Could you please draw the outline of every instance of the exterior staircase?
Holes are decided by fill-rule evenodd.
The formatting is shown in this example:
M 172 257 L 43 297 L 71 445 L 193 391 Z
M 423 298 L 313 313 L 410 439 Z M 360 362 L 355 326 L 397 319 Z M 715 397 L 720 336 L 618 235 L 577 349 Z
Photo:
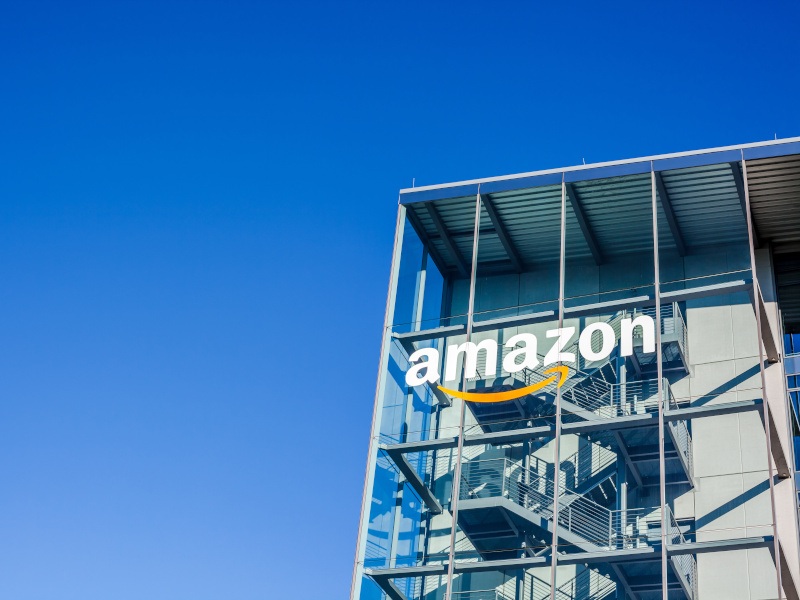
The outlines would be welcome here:
M 590 362 L 580 355 L 577 338 L 563 351 L 576 355 L 576 363 L 564 363 L 570 375 L 561 388 L 562 406 L 565 421 L 603 419 L 657 410 L 657 379 L 648 379 L 618 383 L 614 365 L 617 358 L 619 345 L 605 360 Z M 545 389 L 536 394 L 512 401 L 499 403 L 469 403 L 469 408 L 482 430 L 486 432 L 509 430 L 526 426 L 524 422 L 552 418 L 555 413 L 555 389 Z M 686 327 L 677 303 L 663 305 L 661 313 L 662 346 L 665 370 L 683 368 L 689 363 L 686 353 Z M 543 365 L 543 356 L 539 357 L 540 366 L 534 369 L 527 369 L 502 377 L 487 379 L 481 374 L 487 372 L 484 355 L 480 355 L 472 389 L 500 391 L 529 386 L 551 377 L 543 372 L 552 365 Z M 643 354 L 641 350 L 641 338 L 634 337 L 634 354 L 632 358 L 639 375 L 653 377 L 656 353 Z M 632 311 L 620 311 L 605 322 L 614 330 L 616 343 L 620 342 L 621 320 L 641 314 L 655 315 L 654 307 Z M 502 346 L 501 362 L 513 350 Z

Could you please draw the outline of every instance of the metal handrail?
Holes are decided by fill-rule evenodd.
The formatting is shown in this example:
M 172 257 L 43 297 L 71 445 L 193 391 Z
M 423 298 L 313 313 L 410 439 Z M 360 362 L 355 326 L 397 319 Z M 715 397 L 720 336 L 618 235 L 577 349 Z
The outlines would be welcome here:
M 554 513 L 554 488 L 552 480 L 505 458 L 468 461 L 462 466 L 460 492 L 461 499 L 475 498 L 503 497 L 550 520 Z M 647 533 L 646 517 L 654 510 L 649 508 L 639 508 L 620 510 L 611 510 L 586 497 L 564 489 L 559 495 L 559 526 L 596 546 L 607 548 L 631 548 L 646 543 Z
M 617 461 L 617 453 L 593 442 L 586 453 L 586 445 L 559 462 L 559 485 L 561 490 L 576 489 L 599 472 Z M 537 473 L 546 472 L 553 464 L 535 456 L 530 456 L 532 464 L 530 468 Z M 572 481 L 568 481 L 568 474 L 565 466 L 572 466 Z
M 674 566 L 686 577 L 689 584 L 693 598 L 697 596 L 697 565 L 694 556 L 690 554 L 679 554 L 670 556 Z M 671 508 L 667 505 L 667 531 L 666 533 L 667 543 L 671 545 L 683 544 L 688 543 L 679 526 Z

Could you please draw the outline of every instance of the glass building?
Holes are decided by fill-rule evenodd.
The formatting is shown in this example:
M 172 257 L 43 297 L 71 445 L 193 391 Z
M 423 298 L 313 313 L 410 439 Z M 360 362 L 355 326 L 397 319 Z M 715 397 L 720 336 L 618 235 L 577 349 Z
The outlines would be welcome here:
M 398 218 L 351 596 L 351 600 L 600 600 L 605 599 L 798 600 L 800 561 L 797 490 L 800 376 L 800 321 L 800 138 L 796 138 L 401 190 Z

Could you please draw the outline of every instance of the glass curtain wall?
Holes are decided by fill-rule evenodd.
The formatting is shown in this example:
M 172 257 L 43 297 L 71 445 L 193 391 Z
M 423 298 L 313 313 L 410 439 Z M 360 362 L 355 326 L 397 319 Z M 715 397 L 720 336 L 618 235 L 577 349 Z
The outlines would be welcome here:
M 526 179 L 524 183 L 482 183 L 474 194 L 402 205 L 377 402 L 377 419 L 371 452 L 373 480 L 368 479 L 367 534 L 360 550 L 360 598 L 394 597 L 369 574 L 405 567 L 429 566 L 425 576 L 396 577 L 392 584 L 409 600 L 484 599 L 567 600 L 599 597 L 676 598 L 721 597 L 718 590 L 731 588 L 728 597 L 778 598 L 773 561 L 768 549 L 686 554 L 666 550 L 685 543 L 773 535 L 773 520 L 764 424 L 755 410 L 692 419 L 686 409 L 763 399 L 760 334 L 754 308 L 752 264 L 740 163 L 725 154 L 711 167 L 696 157 L 573 171 Z M 636 558 L 603 561 L 582 556 L 636 551 Z M 517 569 L 493 570 L 487 561 L 521 559 Z M 698 571 L 730 575 L 730 579 L 698 578 Z
M 475 195 L 401 207 L 376 407 L 378 423 L 373 433 L 370 454 L 374 476 L 371 482 L 365 513 L 367 535 L 360 548 L 361 555 L 360 598 L 381 598 L 383 592 L 371 577 L 363 575 L 371 570 L 445 563 L 450 557 L 456 450 L 454 440 L 460 429 L 461 402 L 439 391 L 439 385 L 460 388 L 462 383 L 447 381 L 461 377 L 460 367 L 452 377 L 445 362 L 447 346 L 463 344 L 467 339 L 468 307 L 474 244 Z M 403 580 L 400 592 L 413 599 L 419 591 L 411 588 L 419 582 L 412 578 Z M 443 439 L 451 441 L 435 447 L 429 445 Z M 433 578 L 427 578 L 427 585 L 434 585 Z

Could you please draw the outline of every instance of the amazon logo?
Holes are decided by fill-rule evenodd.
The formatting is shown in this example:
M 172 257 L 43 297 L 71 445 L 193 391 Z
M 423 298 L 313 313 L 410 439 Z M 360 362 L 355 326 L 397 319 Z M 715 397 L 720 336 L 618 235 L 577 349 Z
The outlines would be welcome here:
M 409 357 L 410 366 L 404 378 L 409 388 L 428 384 L 455 398 L 471 402 L 504 402 L 528 395 L 555 383 L 557 388 L 564 384 L 569 375 L 568 363 L 577 363 L 576 350 L 581 357 L 590 362 L 605 360 L 618 346 L 622 357 L 633 355 L 634 336 L 641 338 L 644 353 L 655 353 L 655 321 L 648 315 L 640 315 L 635 318 L 621 319 L 619 335 L 610 324 L 603 322 L 592 323 L 583 329 L 578 336 L 577 349 L 573 341 L 576 335 L 576 327 L 557 328 L 546 331 L 545 337 L 554 341 L 544 357 L 542 366 L 555 365 L 540 372 L 550 376 L 532 385 L 507 391 L 489 392 L 466 392 L 458 390 L 459 366 L 463 356 L 463 373 L 467 380 L 476 378 L 479 353 L 484 353 L 485 372 L 481 376 L 487 379 L 497 377 L 499 346 L 495 339 L 485 339 L 476 343 L 471 341 L 447 346 L 444 363 L 444 378 L 440 372 L 441 358 L 438 348 L 422 348 L 415 351 Z M 532 370 L 540 367 L 538 337 L 532 333 L 518 333 L 505 342 L 504 347 L 508 352 L 502 359 L 502 371 L 510 375 L 526 370 Z

